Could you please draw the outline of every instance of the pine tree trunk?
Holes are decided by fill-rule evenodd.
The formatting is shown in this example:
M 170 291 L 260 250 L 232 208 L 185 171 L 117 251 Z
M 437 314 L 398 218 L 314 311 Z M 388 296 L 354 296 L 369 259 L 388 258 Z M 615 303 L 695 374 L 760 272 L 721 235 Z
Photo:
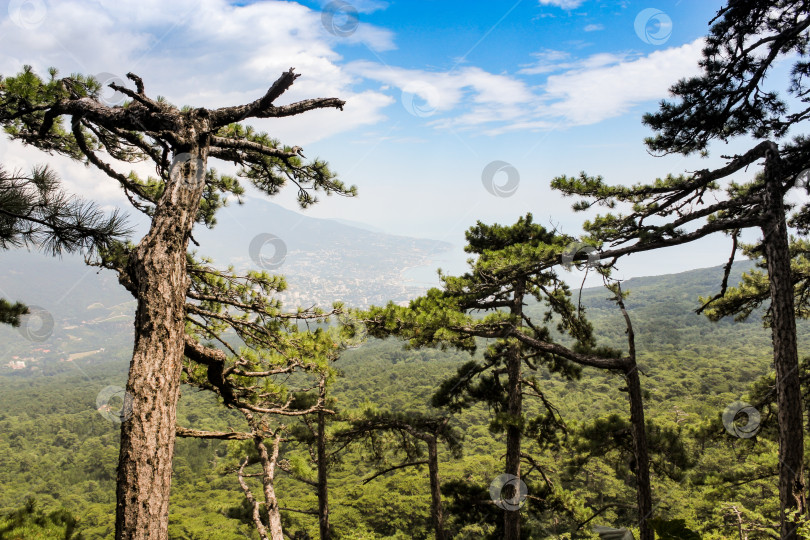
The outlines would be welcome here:
M 615 292 L 617 304 L 620 308 L 626 323 L 626 330 L 628 341 L 628 362 L 625 374 L 630 404 L 631 420 L 633 435 L 633 451 L 636 465 L 635 470 L 637 489 L 637 503 L 639 518 L 640 540 L 654 540 L 655 536 L 649 525 L 649 520 L 652 516 L 652 498 L 650 477 L 648 443 L 644 413 L 644 407 L 636 352 L 635 335 L 631 319 L 624 304 L 621 284 L 617 283 Z
M 781 520 L 781 539 L 797 539 L 797 523 L 787 518 L 785 514 L 795 509 L 803 514 L 807 512 L 803 467 L 803 425 L 802 404 L 798 366 L 798 359 L 794 305 L 794 290 L 791 279 L 790 256 L 781 182 L 781 167 L 775 146 L 769 151 L 766 162 L 765 210 L 767 218 L 762 228 L 770 283 L 773 349 L 776 375 L 779 439 L 779 485 Z
M 510 420 L 519 418 L 522 412 L 522 397 L 520 377 L 520 369 L 521 359 L 517 349 L 518 345 L 513 345 L 510 349 L 507 368 L 508 374 L 508 413 Z M 506 456 L 505 473 L 520 478 L 521 452 L 521 430 L 518 426 L 508 425 L 506 432 Z M 520 536 L 520 514 L 519 509 L 504 509 L 504 540 L 518 540 Z M 504 487 L 502 497 L 506 500 L 514 500 L 513 497 L 517 497 L 518 485 L 511 484 Z
M 516 424 L 522 416 L 521 356 L 519 342 L 513 341 L 508 348 L 506 360 L 508 380 L 507 384 L 508 400 L 507 414 L 510 422 L 506 430 L 506 454 L 505 473 L 520 479 L 522 429 Z M 519 508 L 504 510 L 504 540 L 518 540 L 520 536 L 520 512 Z M 521 288 L 516 288 L 513 305 L 510 311 L 520 327 L 523 301 L 523 292 Z M 519 483 L 514 483 L 504 487 L 502 497 L 517 502 Z
M 638 370 L 634 361 L 631 367 L 626 374 L 626 378 L 628 386 L 633 434 L 634 453 L 636 462 L 637 499 L 639 518 L 640 540 L 654 540 L 654 534 L 649 525 L 649 520 L 652 516 L 652 497 L 650 479 L 648 445 L 646 432 L 642 394 Z
M 138 290 L 135 323 L 135 343 L 128 376 L 117 477 L 116 540 L 167 540 L 169 503 L 176 424 L 176 405 L 178 400 L 184 344 L 185 306 L 188 281 L 186 270 L 186 251 L 189 237 L 198 209 L 203 187 L 199 182 L 195 184 L 196 170 L 192 166 L 167 183 L 164 194 L 156 206 L 150 230 L 130 256 L 128 271 Z M 189 153 L 200 158 L 204 170 L 208 149 L 203 146 L 189 149 Z
M 435 540 L 445 540 L 443 513 L 440 486 L 438 458 L 438 445 L 436 437 L 431 435 L 425 438 L 428 449 L 428 464 L 430 480 L 431 494 L 432 503 L 431 508 L 431 518 L 435 533 Z
M 317 444 L 318 466 L 318 498 L 319 510 L 318 508 L 320 536 L 321 540 L 329 540 L 330 536 L 329 525 L 328 492 L 327 463 L 325 433 L 325 413 L 322 411 L 318 411 L 318 433 Z
M 271 540 L 284 540 L 280 511 L 274 488 L 274 476 L 280 447 L 281 429 L 276 434 L 273 444 L 273 448 L 272 453 L 268 452 L 267 448 L 260 436 L 255 439 L 255 445 L 258 451 L 263 470 L 262 479 L 265 502 L 268 513 L 268 527 Z

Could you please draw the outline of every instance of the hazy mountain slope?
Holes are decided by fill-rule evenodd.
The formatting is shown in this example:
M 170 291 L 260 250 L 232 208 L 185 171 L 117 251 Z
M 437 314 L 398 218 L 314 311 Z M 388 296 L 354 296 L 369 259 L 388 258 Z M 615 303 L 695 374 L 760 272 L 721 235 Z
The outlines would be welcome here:
M 422 290 L 405 282 L 400 274 L 405 268 L 427 264 L 432 256 L 449 250 L 452 245 L 445 242 L 392 235 L 373 231 L 341 220 L 313 218 L 304 213 L 294 212 L 263 199 L 252 199 L 245 204 L 261 207 L 261 212 L 244 213 L 239 208 L 227 207 L 218 216 L 218 225 L 213 229 L 195 231 L 195 238 L 202 244 L 198 251 L 201 255 L 210 256 L 219 264 L 231 263 L 238 268 L 259 267 L 255 246 L 261 244 L 261 235 L 273 235 L 281 241 L 281 255 L 271 243 L 265 243 L 259 254 L 272 262 L 268 270 L 286 275 L 291 286 L 284 299 L 290 303 L 328 305 L 337 300 L 360 307 L 391 300 L 402 302 Z
M 212 230 L 195 230 L 195 239 L 200 243 L 199 254 L 213 257 L 215 265 L 222 267 L 232 264 L 239 269 L 263 269 L 258 260 L 252 259 L 249 247 L 256 235 L 269 233 L 281 238 L 287 255 L 267 270 L 286 275 L 290 287 L 281 297 L 289 309 L 316 304 L 327 307 L 337 300 L 352 306 L 365 306 L 390 300 L 402 302 L 421 293 L 425 289 L 405 283 L 400 273 L 407 267 L 427 263 L 432 255 L 446 251 L 451 245 L 437 241 L 389 235 L 328 219 L 320 219 L 287 210 L 265 200 L 251 200 L 250 204 L 264 207 L 262 218 L 249 218 L 237 209 L 226 208 L 218 225 Z M 0 296 L 43 308 L 19 330 L 0 326 L 0 339 L 5 345 L 0 352 L 0 369 L 43 369 L 74 360 L 82 354 L 99 361 L 112 352 L 130 350 L 135 299 L 118 284 L 113 272 L 86 266 L 81 257 L 72 254 L 57 258 L 24 250 L 0 251 Z M 270 245 L 259 251 L 262 257 L 273 259 L 275 249 Z

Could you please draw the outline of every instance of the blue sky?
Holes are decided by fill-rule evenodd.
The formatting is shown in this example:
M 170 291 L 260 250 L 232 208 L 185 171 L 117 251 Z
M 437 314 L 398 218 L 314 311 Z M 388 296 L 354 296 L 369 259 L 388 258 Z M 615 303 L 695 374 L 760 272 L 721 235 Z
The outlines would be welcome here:
M 77 1 L 11 0 L 0 13 L 0 74 L 16 73 L 25 62 L 40 71 L 55 65 L 64 74 L 79 72 L 122 78 L 130 70 L 143 77 L 148 93 L 163 95 L 176 104 L 219 106 L 247 102 L 261 95 L 282 71 L 292 66 L 303 75 L 282 101 L 331 96 L 347 99 L 345 111 L 318 111 L 294 118 L 253 123 L 287 143 L 303 145 L 306 155 L 325 158 L 346 182 L 359 186 L 357 199 L 327 198 L 306 213 L 318 217 L 337 217 L 365 222 L 391 233 L 441 239 L 461 246 L 464 231 L 477 220 L 511 222 L 530 210 L 538 221 L 576 234 L 585 215 L 571 213 L 570 203 L 548 188 L 552 177 L 586 170 L 616 183 L 632 183 L 720 164 L 719 154 L 745 148 L 746 140 L 715 151 L 708 159 L 649 156 L 642 142 L 650 133 L 641 123 L 641 114 L 654 110 L 673 82 L 696 73 L 702 38 L 721 3 L 713 0 L 648 1 L 538 0 L 495 2 L 348 0 L 333 2 L 227 2 L 219 0 L 123 0 Z M 623 276 L 665 273 L 719 264 L 727 257 L 727 242 L 721 237 L 667 252 L 628 259 Z M 73 190 L 106 205 L 127 207 L 118 187 L 94 171 L 60 158 L 48 158 Z M 5 166 L 16 167 L 46 159 L 42 154 L 4 140 L 0 144 Z M 251 210 L 250 200 L 263 196 L 251 191 L 246 206 L 229 208 L 223 227 Z M 285 207 L 295 208 L 291 189 L 274 200 Z M 488 164 L 503 162 L 486 185 Z M 221 170 L 230 170 L 227 164 L 211 163 Z

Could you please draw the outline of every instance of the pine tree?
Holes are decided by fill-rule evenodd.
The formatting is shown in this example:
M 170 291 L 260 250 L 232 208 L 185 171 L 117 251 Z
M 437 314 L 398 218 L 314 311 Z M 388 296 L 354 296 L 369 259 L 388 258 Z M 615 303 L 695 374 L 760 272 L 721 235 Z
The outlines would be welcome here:
M 330 318 L 337 316 L 339 323 L 352 323 L 345 318 L 342 305 L 337 303 L 328 311 L 315 308 L 284 311 L 280 302 L 272 297 L 286 288 L 286 282 L 282 276 L 252 271 L 242 274 L 214 269 L 207 260 L 198 261 L 189 253 L 187 270 L 192 283 L 187 293 L 185 361 L 183 367 L 183 383 L 215 393 L 225 406 L 237 410 L 245 417 L 249 430 L 223 432 L 177 426 L 177 436 L 248 441 L 239 464 L 234 468 L 245 496 L 249 517 L 262 539 L 282 540 L 283 534 L 280 509 L 274 487 L 276 471 L 280 469 L 317 489 L 319 503 L 318 514 L 322 536 L 329 537 L 327 466 L 332 456 L 327 456 L 325 426 L 327 417 L 336 415 L 326 389 L 336 374 L 333 365 L 340 353 L 352 344 L 353 327 L 343 324 L 327 328 Z M 314 442 L 317 468 L 317 481 L 311 481 L 287 467 L 280 453 L 301 441 Z M 263 506 L 247 485 L 245 469 L 260 464 L 261 471 L 254 475 L 262 478 Z M 301 424 L 310 430 L 302 437 Z M 107 257 L 108 264 L 116 257 Z
M 742 252 L 750 258 L 757 260 L 756 269 L 743 273 L 740 283 L 735 287 L 727 287 L 724 294 L 716 297 L 700 298 L 703 305 L 700 310 L 713 321 L 718 321 L 725 317 L 733 317 L 738 321 L 744 321 L 759 308 L 767 306 L 763 316 L 763 322 L 767 327 L 771 318 L 769 306 L 770 294 L 770 283 L 767 272 L 768 264 L 760 243 L 741 245 Z M 796 318 L 810 319 L 810 241 L 802 238 L 791 238 L 790 244 L 791 264 L 791 273 L 794 290 L 794 306 Z
M 412 412 L 400 413 L 367 409 L 360 416 L 348 418 L 349 426 L 336 434 L 336 439 L 343 439 L 353 442 L 364 441 L 370 450 L 371 460 L 382 469 L 363 481 L 364 485 L 380 476 L 396 470 L 427 465 L 430 483 L 431 501 L 431 518 L 435 540 L 446 540 L 448 536 L 446 531 L 442 499 L 438 457 L 439 443 L 443 442 L 455 457 L 461 457 L 461 436 L 449 422 L 450 416 L 436 417 Z M 401 456 L 401 463 L 393 466 L 381 467 L 390 460 L 389 454 Z M 394 441 L 387 445 L 380 435 L 385 433 L 394 434 Z M 424 443 L 427 450 L 427 458 L 424 458 L 424 452 L 420 443 Z
M 459 277 L 443 276 L 444 289 L 432 289 L 405 308 L 390 304 L 384 308 L 373 308 L 363 315 L 370 335 L 380 337 L 395 335 L 408 340 L 409 346 L 450 346 L 473 352 L 477 345 L 476 338 L 490 338 L 482 363 L 470 361 L 459 368 L 456 376 L 444 381 L 432 399 L 433 406 L 457 411 L 479 402 L 485 403 L 496 413 L 492 427 L 506 432 L 506 453 L 504 473 L 521 480 L 521 462 L 529 457 L 521 448 L 526 435 L 547 444 L 553 444 L 562 423 L 558 410 L 545 395 L 533 373 L 542 367 L 571 379 L 578 377 L 582 365 L 616 371 L 624 375 L 629 387 L 637 470 L 640 523 L 644 540 L 653 538 L 646 522 L 652 512 L 643 405 L 631 326 L 623 304 L 623 294 L 617 286 L 614 292 L 628 324 L 630 352 L 625 358 L 619 351 L 596 347 L 590 324 L 584 319 L 584 310 L 572 302 L 570 289 L 557 273 L 561 257 L 570 247 L 573 238 L 544 230 L 529 214 L 510 226 L 477 224 L 468 231 L 466 251 L 476 255 L 469 272 Z M 502 538 L 517 539 L 521 533 L 520 513 L 517 507 L 504 509 Z M 541 324 L 531 318 L 524 308 L 529 299 L 536 299 L 546 309 Z M 571 338 L 575 345 L 569 348 L 554 342 L 551 329 L 542 325 L 556 321 L 558 332 Z M 528 415 L 523 395 L 533 396 L 541 406 L 542 414 Z M 503 500 L 518 501 L 515 481 L 504 487 Z M 543 270 L 537 270 L 540 261 L 545 265 Z
M 810 101 L 808 46 L 810 42 L 810 6 L 804 1 L 730 0 L 713 20 L 700 63 L 702 75 L 680 81 L 670 89 L 677 101 L 662 101 L 658 112 L 645 115 L 644 122 L 657 132 L 645 142 L 651 151 L 662 154 L 707 155 L 712 142 L 748 137 L 761 141 L 742 154 L 728 157 L 727 165 L 714 170 L 703 170 L 628 187 L 607 185 L 600 176 L 558 177 L 552 185 L 567 195 L 584 197 L 573 208 L 583 210 L 598 205 L 631 207 L 627 213 L 601 215 L 584 225 L 592 243 L 603 248 L 600 258 L 615 261 L 623 255 L 690 242 L 721 231 L 732 237 L 732 253 L 718 298 L 725 296 L 728 277 L 737 249 L 737 239 L 742 229 L 756 227 L 762 230 L 761 250 L 767 262 L 771 323 L 779 405 L 779 456 L 780 466 L 781 538 L 796 539 L 797 522 L 787 516 L 794 510 L 803 515 L 808 511 L 805 493 L 802 409 L 799 385 L 793 281 L 787 230 L 785 193 L 807 179 L 802 173 L 810 162 L 810 139 L 801 134 L 788 141 L 789 132 L 796 133 L 807 121 Z M 783 59 L 792 62 L 789 79 L 783 87 L 798 105 L 794 110 L 775 90 L 769 74 Z M 745 184 L 731 181 L 733 175 L 763 159 L 763 173 Z M 800 229 L 810 222 L 810 209 L 804 205 L 793 219 Z
M 280 509 L 275 489 L 276 470 L 280 469 L 293 473 L 280 462 L 281 447 L 296 441 L 294 426 L 286 424 L 290 420 L 316 417 L 319 428 L 316 438 L 318 445 L 318 481 L 302 480 L 318 489 L 320 524 L 328 533 L 328 499 L 326 469 L 324 428 L 326 415 L 334 415 L 334 411 L 328 408 L 326 389 L 328 379 L 332 376 L 331 364 L 336 358 L 341 345 L 330 334 L 319 329 L 313 332 L 296 330 L 293 323 L 282 332 L 274 329 L 272 346 L 263 338 L 256 339 L 244 334 L 242 338 L 248 345 L 232 355 L 220 354 L 220 361 L 214 363 L 201 345 L 199 354 L 189 351 L 186 356 L 195 361 L 184 364 L 185 382 L 193 386 L 214 392 L 222 398 L 225 405 L 238 411 L 244 416 L 249 430 L 221 432 L 177 426 L 177 435 L 183 437 L 250 441 L 244 449 L 238 467 L 234 467 L 249 508 L 252 521 L 262 540 L 284 540 Z M 262 478 L 263 506 L 255 497 L 247 482 L 245 469 L 260 464 L 260 473 L 252 475 Z M 290 320 L 299 321 L 297 314 L 290 314 Z
M 131 99 L 121 106 L 110 107 L 101 102 L 99 81 L 80 75 L 59 79 L 53 68 L 45 81 L 28 66 L 17 76 L 0 80 L 0 122 L 14 139 L 51 153 L 55 152 L 91 165 L 119 184 L 133 206 L 151 219 L 149 231 L 135 246 L 121 245 L 112 250 L 104 264 L 119 271 L 119 279 L 136 297 L 135 342 L 126 390 L 131 399 L 132 417 L 122 425 L 117 494 L 116 538 L 166 540 L 177 403 L 184 352 L 216 362 L 221 351 L 207 349 L 185 333 L 187 305 L 211 300 L 187 301 L 191 281 L 188 272 L 187 248 L 195 222 L 213 227 L 216 210 L 224 204 L 221 194 L 239 196 L 243 193 L 240 179 L 273 196 L 288 182 L 295 183 L 302 207 L 316 202 L 313 190 L 350 196 L 356 192 L 339 181 L 322 160 L 303 161 L 301 147 L 282 146 L 279 142 L 240 123 L 248 118 L 285 118 L 320 108 L 342 108 L 344 102 L 336 98 L 310 99 L 286 105 L 274 104 L 298 77 L 292 69 L 282 74 L 261 98 L 244 105 L 211 109 L 173 106 L 161 98 L 153 99 L 146 94 L 143 81 L 133 73 L 127 75 L 135 90 L 111 82 L 110 87 Z M 134 172 L 121 175 L 108 159 L 126 163 L 151 161 L 158 176 L 143 179 Z M 210 157 L 239 165 L 237 176 L 222 175 L 207 165 Z M 229 294 L 227 287 L 218 291 L 226 305 L 251 313 L 251 308 Z
M 93 204 L 67 194 L 61 187 L 58 176 L 48 167 L 34 167 L 28 176 L 18 172 L 10 173 L 0 166 L 0 249 L 6 249 L 22 247 L 39 249 L 52 255 L 59 255 L 63 252 L 91 251 L 108 246 L 113 241 L 122 239 L 131 232 L 127 227 L 124 219 L 117 210 L 108 217 Z M 21 302 L 12 303 L 0 298 L 0 323 L 16 326 L 20 325 L 20 317 L 28 313 L 28 308 Z

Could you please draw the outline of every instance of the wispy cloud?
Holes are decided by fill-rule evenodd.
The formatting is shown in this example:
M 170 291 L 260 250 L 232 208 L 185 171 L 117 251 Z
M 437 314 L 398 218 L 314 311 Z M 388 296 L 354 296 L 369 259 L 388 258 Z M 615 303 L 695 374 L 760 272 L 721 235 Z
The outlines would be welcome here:
M 637 104 L 667 97 L 669 87 L 683 77 L 697 74 L 703 41 L 697 40 L 681 47 L 659 50 L 645 56 L 637 53 L 601 53 L 582 58 L 574 58 L 564 51 L 546 50 L 535 53 L 536 63 L 523 68 L 515 75 L 490 73 L 476 67 L 467 67 L 451 72 L 438 72 L 390 67 L 367 61 L 350 63 L 347 67 L 348 71 L 362 78 L 384 83 L 383 91 L 393 92 L 394 100 L 398 94 L 412 92 L 422 99 L 430 113 L 429 124 L 440 129 L 476 130 L 481 133 L 492 135 L 513 131 L 536 130 L 562 125 L 566 126 L 594 124 L 624 114 Z M 519 76 L 546 75 L 545 84 L 531 86 Z
M 313 97 L 338 97 L 347 101 L 343 111 L 323 110 L 289 118 L 251 122 L 260 130 L 266 130 L 287 143 L 305 146 L 318 140 L 362 126 L 376 125 L 385 119 L 381 112 L 395 100 L 382 92 L 356 86 L 356 78 L 341 66 L 342 57 L 336 50 L 339 45 L 356 45 L 376 52 L 393 48 L 393 32 L 361 22 L 354 32 L 343 37 L 330 34 L 323 25 L 321 12 L 293 2 L 259 2 L 235 6 L 223 0 L 101 0 L 95 3 L 73 0 L 48 2 L 44 19 L 28 27 L 19 26 L 9 17 L 0 17 L 0 73 L 8 76 L 18 72 L 25 63 L 44 75 L 49 66 L 58 67 L 62 76 L 78 72 L 88 74 L 110 73 L 131 86 L 124 74 L 131 71 L 143 77 L 149 96 L 163 95 L 173 104 L 214 107 L 247 103 L 264 94 L 281 73 L 293 66 L 301 76 L 292 88 L 279 99 L 280 104 Z M 75 182 L 74 191 L 96 194 L 98 182 L 83 166 L 54 160 L 67 182 Z M 382 3 L 366 1 L 357 4 L 364 12 L 379 7 Z
M 604 25 L 600 24 L 589 24 L 584 27 L 584 31 L 587 32 L 601 31 L 605 28 Z
M 629 53 L 622 54 L 616 53 L 598 53 L 585 58 L 578 59 L 573 57 L 569 52 L 546 49 L 532 54 L 536 61 L 532 64 L 525 64 L 517 73 L 527 75 L 538 75 L 555 72 L 586 69 L 591 69 L 619 63 L 628 59 Z
M 498 107 L 520 104 L 531 100 L 533 94 L 525 83 L 507 75 L 492 74 L 477 67 L 466 67 L 450 72 L 434 72 L 422 70 L 393 67 L 367 61 L 359 61 L 347 64 L 347 70 L 351 73 L 395 87 L 401 92 L 416 94 L 431 110 L 439 112 L 452 110 L 466 100 L 476 104 Z
M 559 7 L 563 9 L 570 10 L 574 9 L 580 6 L 585 0 L 539 0 L 540 5 L 549 5 Z
M 321 7 L 325 8 L 331 4 L 336 7 L 342 4 L 349 6 L 359 13 L 371 13 L 385 9 L 389 6 L 389 2 L 381 0 L 320 0 Z
M 539 110 L 540 114 L 564 119 L 574 125 L 592 124 L 624 114 L 633 106 L 643 102 L 667 97 L 669 88 L 681 78 L 699 74 L 698 64 L 704 40 L 700 39 L 680 47 L 656 51 L 647 56 L 596 67 L 587 67 L 549 76 L 542 97 L 549 102 Z

